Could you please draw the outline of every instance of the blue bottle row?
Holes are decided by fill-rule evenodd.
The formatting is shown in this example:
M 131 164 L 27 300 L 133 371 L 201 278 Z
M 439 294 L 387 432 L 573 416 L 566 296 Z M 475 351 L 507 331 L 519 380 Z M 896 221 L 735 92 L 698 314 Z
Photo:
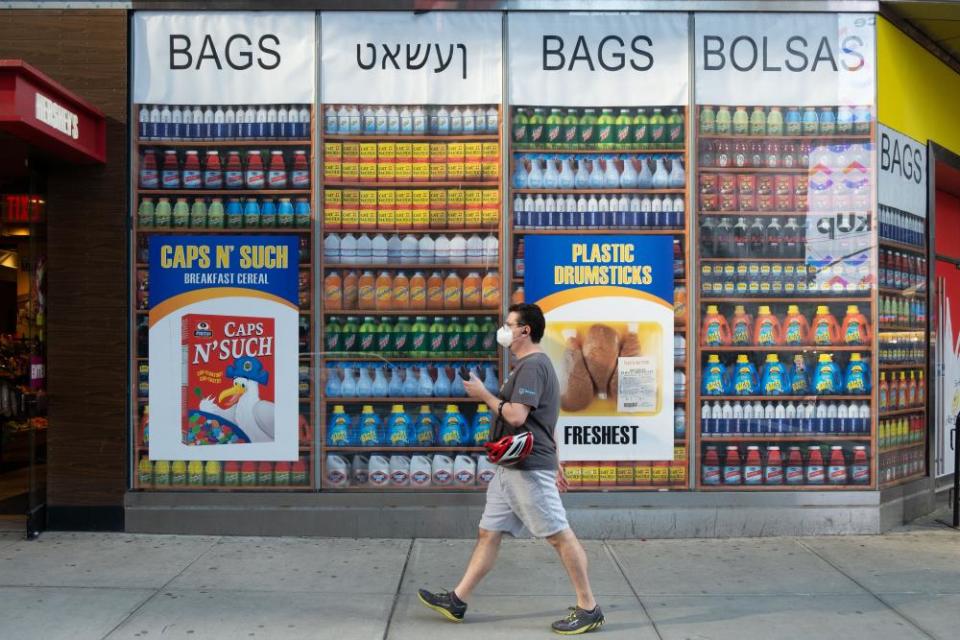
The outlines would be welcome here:
M 457 405 L 447 405 L 443 414 L 434 413 L 430 405 L 422 405 L 418 413 L 410 415 L 402 404 L 394 404 L 388 414 L 382 415 L 376 411 L 372 405 L 364 405 L 360 413 L 349 414 L 343 405 L 335 405 L 329 420 L 326 438 L 329 447 L 430 447 L 434 446 L 451 447 L 481 446 L 489 440 L 493 423 L 491 412 L 485 404 L 478 405 L 472 420 L 468 422 Z
M 386 363 L 361 363 L 341 362 L 327 367 L 325 393 L 330 398 L 373 397 L 466 397 L 461 374 L 472 373 L 483 382 L 485 388 L 496 395 L 500 385 L 495 364 L 466 363 L 462 368 L 432 365 L 427 363 L 392 364 Z
M 636 155 L 630 154 L 586 155 L 514 154 L 515 166 L 511 181 L 514 189 L 669 189 L 682 189 L 686 182 L 685 171 L 680 155 Z

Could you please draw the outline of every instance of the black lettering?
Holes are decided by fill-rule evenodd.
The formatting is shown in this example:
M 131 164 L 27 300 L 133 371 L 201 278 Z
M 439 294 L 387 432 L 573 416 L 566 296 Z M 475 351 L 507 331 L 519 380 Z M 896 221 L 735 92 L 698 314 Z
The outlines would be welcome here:
M 638 443 L 639 425 L 631 425 L 632 433 L 631 440 L 630 444 L 636 445 Z
M 652 47 L 652 40 L 648 36 L 638 35 L 631 42 L 631 48 L 636 55 L 646 59 L 646 62 L 638 65 L 634 59 L 631 59 L 630 64 L 636 71 L 646 71 L 652 68 L 654 61 L 652 54 L 645 50 L 638 47 L 638 42 L 641 41 L 646 42 L 648 47 Z
M 884 171 L 889 171 L 889 161 L 890 163 L 889 152 L 890 140 L 886 133 L 881 134 L 880 156 L 881 160 L 881 169 Z
M 247 49 L 241 49 L 238 53 L 238 57 L 242 62 L 238 64 L 234 61 L 233 50 L 233 45 L 235 41 L 241 41 L 248 47 L 252 45 L 251 41 L 245 34 L 234 34 L 227 40 L 225 49 L 226 57 L 229 66 L 236 70 L 244 70 L 252 67 L 252 53 Z
M 917 185 L 921 184 L 923 167 L 922 169 L 922 154 L 920 149 L 914 149 L 914 165 L 915 169 L 914 176 L 914 181 Z
M 272 70 L 277 68 L 281 62 L 281 57 L 278 50 L 280 43 L 279 38 L 273 34 L 265 34 L 259 39 L 258 44 L 261 51 L 265 54 L 274 57 L 274 62 L 270 64 L 266 63 L 262 57 L 257 60 L 260 67 L 266 70 Z M 268 48 L 264 42 L 272 41 L 277 49 Z
M 588 46 L 585 37 L 581 35 L 578 38 L 570 61 L 569 70 L 572 71 L 576 62 L 582 60 L 586 61 L 590 70 L 595 72 L 595 68 L 591 59 Z
M 169 39 L 169 68 L 172 70 L 180 70 L 189 69 L 192 65 L 192 56 L 189 51 L 191 42 L 188 36 L 181 34 L 170 34 Z M 179 64 L 176 60 L 177 55 L 185 57 L 185 62 Z M 184 43 L 182 48 L 177 47 L 177 41 Z
M 824 61 L 829 62 L 834 72 L 839 71 L 828 39 L 825 35 L 821 40 L 811 68 L 811 72 L 816 72 L 819 63 Z
M 724 53 L 724 41 L 720 36 L 705 35 L 703 42 L 703 68 L 707 71 L 717 71 L 723 69 L 726 63 Z M 711 58 L 715 58 L 719 61 L 711 64 Z
M 563 40 L 560 36 L 554 35 L 543 35 L 542 60 L 542 66 L 544 71 L 555 71 L 562 70 L 565 65 L 565 57 L 563 53 Z M 550 56 L 555 56 L 560 60 L 554 64 L 547 61 Z M 549 43 L 556 43 L 558 48 L 550 48 Z
M 846 71 L 857 71 L 865 65 L 865 57 L 857 50 L 864 45 L 863 40 L 858 36 L 848 36 L 841 42 L 841 51 L 846 56 L 852 57 L 855 62 L 851 63 L 844 59 L 842 63 Z
M 743 72 L 751 70 L 757 63 L 759 54 L 756 42 L 748 36 L 739 36 L 731 42 L 730 53 L 730 58 L 732 66 L 739 71 Z M 741 42 L 748 42 L 752 50 L 752 56 L 749 65 L 739 65 L 736 56 L 737 45 Z
M 217 53 L 216 48 L 211 36 L 208 33 L 204 38 L 200 53 L 197 59 L 196 70 L 200 70 L 203 61 L 207 59 L 212 59 L 215 63 L 219 71 L 223 69 Z
M 772 66 L 768 64 L 768 37 L 763 35 L 762 42 L 762 52 L 763 58 L 762 67 L 763 71 L 781 71 L 783 67 L 776 66 Z
M 794 66 L 789 58 L 785 62 L 786 67 L 793 72 L 800 72 L 804 71 L 809 63 L 809 59 L 804 50 L 797 49 L 792 46 L 796 43 L 800 43 L 805 50 L 808 45 L 807 40 L 801 36 L 791 36 L 786 43 L 786 48 L 787 52 L 801 59 L 803 63 L 798 66 Z
M 897 140 L 894 140 L 893 146 L 892 157 L 892 161 L 890 167 L 891 174 L 896 170 L 900 172 L 901 178 L 903 174 L 903 170 L 901 162 L 901 155 L 899 143 Z
M 614 35 L 608 35 L 601 40 L 598 46 L 598 60 L 602 68 L 608 71 L 617 71 L 622 70 L 625 66 L 625 55 L 622 50 L 618 50 L 610 56 L 617 62 L 612 65 L 608 64 L 605 59 L 605 47 L 610 42 L 615 42 L 622 49 L 626 43 L 618 36 Z

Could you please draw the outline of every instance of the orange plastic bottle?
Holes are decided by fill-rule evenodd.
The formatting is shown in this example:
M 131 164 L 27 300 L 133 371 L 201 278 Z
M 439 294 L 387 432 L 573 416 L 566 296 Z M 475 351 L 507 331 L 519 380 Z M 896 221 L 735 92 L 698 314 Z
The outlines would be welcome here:
M 811 328 L 811 337 L 812 341 L 815 346 L 831 346 L 835 344 L 839 344 L 840 336 L 840 328 L 836 320 L 830 312 L 828 306 L 820 305 L 817 309 Z
M 343 298 L 342 279 L 338 271 L 331 271 L 324 279 L 323 299 L 325 308 L 332 310 L 343 310 Z
M 438 272 L 433 272 L 427 280 L 426 287 L 426 308 L 432 310 L 442 310 L 444 307 L 444 295 L 443 291 L 444 285 L 442 275 Z
M 479 309 L 481 305 L 481 287 L 482 283 L 481 278 L 478 272 L 471 272 L 463 279 L 462 302 L 463 309 Z
M 427 303 L 427 280 L 419 270 L 410 279 L 409 285 L 410 309 L 419 310 L 426 309 Z
M 482 284 L 482 307 L 488 309 L 498 309 L 501 304 L 501 282 L 499 273 L 490 271 L 483 277 Z
M 864 315 L 860 313 L 857 305 L 849 305 L 841 329 L 843 344 L 853 346 L 869 345 L 871 338 L 871 334 L 869 322 Z
M 754 329 L 754 345 L 759 346 L 776 346 L 782 344 L 782 339 L 780 323 L 778 318 L 772 314 L 769 307 L 764 305 L 759 307 Z
M 376 277 L 374 294 L 375 296 L 375 308 L 379 311 L 388 311 L 392 309 L 393 293 L 393 278 L 389 272 L 383 271 Z
M 732 336 L 725 317 L 719 313 L 719 308 L 715 305 L 708 305 L 703 322 L 701 334 L 701 342 L 702 346 L 729 346 L 732 341 Z
M 749 346 L 753 338 L 753 319 L 751 315 L 747 313 L 743 305 L 737 305 L 732 319 L 731 328 L 731 336 L 732 344 L 738 346 Z
M 410 310 L 410 283 L 409 279 L 405 273 L 399 272 L 393 279 L 392 307 L 396 310 Z
M 358 309 L 359 277 L 356 271 L 350 271 L 344 275 L 342 284 L 343 292 L 343 310 L 354 310 Z
M 911 371 L 908 385 L 907 396 L 907 403 L 909 407 L 917 406 L 918 391 L 915 373 Z
M 809 337 L 809 325 L 805 316 L 800 313 L 798 305 L 789 305 L 787 315 L 783 327 L 783 344 L 791 346 L 799 346 L 807 344 Z
M 525 302 L 525 294 L 523 286 L 520 286 L 515 289 L 511 295 L 511 304 L 520 304 Z
M 370 271 L 365 271 L 359 276 L 358 283 L 358 309 L 363 310 L 375 310 L 375 292 L 376 284 L 374 274 Z
M 890 395 L 890 388 L 886 379 L 886 372 L 880 372 L 880 381 L 878 391 L 878 399 L 879 411 L 885 411 L 890 405 L 889 401 Z
M 450 272 L 445 278 L 443 286 L 443 308 L 449 310 L 458 310 L 463 308 L 463 281 L 456 272 Z
M 907 408 L 908 385 L 905 372 L 900 372 L 899 381 L 897 388 L 897 408 L 902 409 Z

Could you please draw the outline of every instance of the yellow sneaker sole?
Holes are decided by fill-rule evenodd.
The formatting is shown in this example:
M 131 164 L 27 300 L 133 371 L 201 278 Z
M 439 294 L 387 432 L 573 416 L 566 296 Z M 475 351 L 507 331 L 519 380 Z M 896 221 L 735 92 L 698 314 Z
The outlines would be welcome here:
M 462 623 L 464 619 L 455 617 L 453 614 L 444 608 L 428 603 L 418 592 L 418 599 L 427 607 L 439 613 L 449 620 L 456 623 Z
M 553 632 L 560 635 L 577 635 L 589 632 L 600 629 L 604 623 L 604 619 L 599 621 L 591 624 L 581 628 L 581 629 L 570 631 L 561 631 L 556 629 L 552 629 Z

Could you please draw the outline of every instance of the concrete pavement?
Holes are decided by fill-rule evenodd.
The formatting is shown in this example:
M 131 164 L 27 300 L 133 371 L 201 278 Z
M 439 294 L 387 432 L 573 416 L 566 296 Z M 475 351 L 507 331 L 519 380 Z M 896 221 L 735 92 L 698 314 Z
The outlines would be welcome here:
M 421 606 L 415 597 L 417 587 L 450 588 L 455 584 L 472 548 L 471 541 L 423 539 L 366 540 L 298 538 L 247 538 L 47 532 L 35 541 L 23 541 L 13 534 L 0 534 L 0 638 L 55 640 L 176 638 L 186 640 L 256 638 L 265 640 L 326 639 L 346 640 L 499 639 L 550 638 L 549 624 L 575 602 L 564 573 L 548 544 L 532 540 L 505 540 L 497 568 L 476 591 L 465 624 L 452 625 Z M 643 640 L 725 639 L 953 639 L 960 624 L 960 533 L 929 521 L 884 536 L 799 538 L 585 541 L 594 587 L 608 622 L 597 638 Z

